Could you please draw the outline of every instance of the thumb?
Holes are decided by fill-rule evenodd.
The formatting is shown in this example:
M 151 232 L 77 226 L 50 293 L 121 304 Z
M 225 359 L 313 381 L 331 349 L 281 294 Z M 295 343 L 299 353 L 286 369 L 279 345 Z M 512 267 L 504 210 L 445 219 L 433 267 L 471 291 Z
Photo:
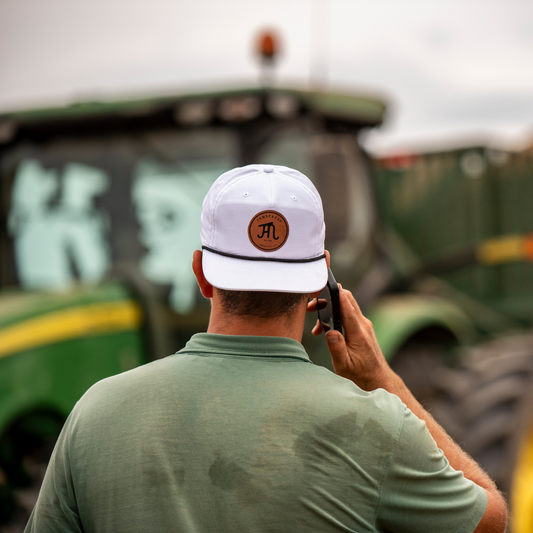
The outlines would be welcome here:
M 347 352 L 345 340 L 342 334 L 335 330 L 330 330 L 325 335 L 327 344 L 332 360 L 335 371 L 339 374 L 347 365 Z

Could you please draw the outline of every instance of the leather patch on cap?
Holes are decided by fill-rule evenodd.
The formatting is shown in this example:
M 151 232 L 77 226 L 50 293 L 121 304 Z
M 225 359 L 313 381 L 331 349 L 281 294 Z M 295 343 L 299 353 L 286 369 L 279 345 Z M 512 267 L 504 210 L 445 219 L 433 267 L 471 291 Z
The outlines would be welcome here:
M 285 217 L 278 212 L 270 210 L 266 210 L 255 215 L 251 220 L 248 227 L 248 235 L 251 242 L 256 248 L 262 251 L 270 252 L 278 250 L 285 244 L 289 234 L 289 226 Z

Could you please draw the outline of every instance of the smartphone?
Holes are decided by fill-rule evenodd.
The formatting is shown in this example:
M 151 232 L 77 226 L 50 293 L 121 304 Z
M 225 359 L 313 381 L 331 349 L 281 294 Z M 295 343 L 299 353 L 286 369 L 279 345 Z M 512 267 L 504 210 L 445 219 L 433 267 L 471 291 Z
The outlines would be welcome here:
M 317 311 L 319 320 L 325 333 L 333 328 L 343 334 L 342 326 L 340 300 L 340 291 L 337 283 L 330 268 L 328 268 L 328 279 L 326 285 L 318 297 Z

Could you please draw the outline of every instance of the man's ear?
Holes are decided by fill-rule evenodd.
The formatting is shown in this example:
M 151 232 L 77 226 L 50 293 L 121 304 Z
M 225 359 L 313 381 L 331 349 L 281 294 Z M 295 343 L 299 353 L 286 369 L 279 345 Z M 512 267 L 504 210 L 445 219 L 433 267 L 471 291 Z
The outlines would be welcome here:
M 202 251 L 196 249 L 193 254 L 193 260 L 192 265 L 193 271 L 196 277 L 198 285 L 203 296 L 209 299 L 213 297 L 213 286 L 209 283 L 205 277 L 203 272 L 202 261 Z

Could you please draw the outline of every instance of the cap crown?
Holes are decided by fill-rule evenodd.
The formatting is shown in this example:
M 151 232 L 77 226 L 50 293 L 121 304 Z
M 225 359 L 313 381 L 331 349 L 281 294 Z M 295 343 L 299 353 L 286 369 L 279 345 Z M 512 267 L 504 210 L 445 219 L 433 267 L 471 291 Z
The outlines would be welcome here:
M 204 199 L 201 218 L 201 241 L 203 245 L 224 253 L 247 257 L 293 259 L 306 259 L 318 256 L 324 253 L 325 227 L 321 198 L 312 182 L 302 173 L 284 166 L 268 165 L 250 165 L 233 169 L 221 175 L 215 182 Z

